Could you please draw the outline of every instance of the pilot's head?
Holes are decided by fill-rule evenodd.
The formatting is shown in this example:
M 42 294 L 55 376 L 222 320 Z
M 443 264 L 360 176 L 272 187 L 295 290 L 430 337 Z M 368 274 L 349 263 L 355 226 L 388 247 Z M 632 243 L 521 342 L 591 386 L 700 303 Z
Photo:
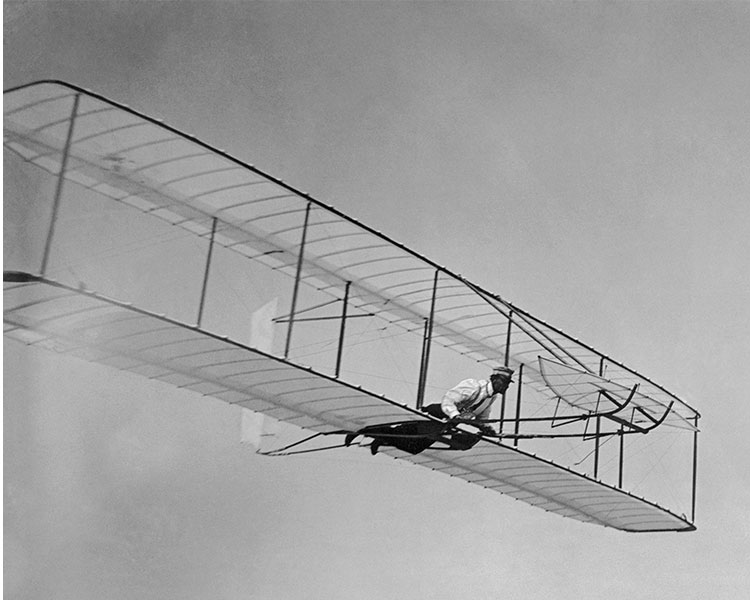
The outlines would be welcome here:
M 513 369 L 506 366 L 500 366 L 494 368 L 490 376 L 490 380 L 496 393 L 501 393 L 505 392 L 512 381 Z

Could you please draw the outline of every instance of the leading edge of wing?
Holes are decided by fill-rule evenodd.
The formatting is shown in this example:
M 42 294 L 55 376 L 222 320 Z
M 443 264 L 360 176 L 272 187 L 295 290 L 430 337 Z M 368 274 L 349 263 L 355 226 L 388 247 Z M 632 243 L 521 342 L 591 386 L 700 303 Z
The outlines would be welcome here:
M 445 274 L 456 281 L 481 294 L 484 299 L 491 298 L 517 314 L 521 314 L 530 319 L 539 320 L 512 304 L 484 290 L 422 255 L 353 218 L 274 177 L 233 156 L 173 127 L 96 93 L 60 80 L 44 80 L 23 85 L 7 90 L 5 100 L 6 126 L 10 127 L 15 110 L 20 110 L 30 105 L 16 106 L 16 93 L 24 90 L 32 97 L 28 99 L 33 107 L 65 97 L 65 93 L 71 96 L 79 93 L 106 104 L 110 107 L 126 112 L 131 116 L 155 126 L 203 150 L 228 161 L 235 166 L 248 171 L 283 191 L 283 193 L 314 205 L 358 228 L 386 242 L 424 266 Z M 494 358 L 501 354 L 504 343 L 499 340 L 490 344 L 487 329 L 479 329 L 482 335 L 468 336 L 468 349 L 473 352 L 480 352 L 482 356 Z M 687 407 L 691 412 L 690 416 L 698 416 L 697 412 L 664 388 L 575 339 L 574 344 L 583 352 L 603 357 L 652 386 L 654 393 L 661 394 L 673 399 L 680 405 Z M 443 332 L 448 339 L 459 342 L 466 337 L 466 328 L 457 328 L 452 325 Z M 411 312 L 416 301 L 399 306 L 392 298 L 384 297 L 390 304 L 399 308 L 401 316 L 409 315 L 421 322 L 421 313 L 415 317 Z M 573 343 L 572 337 L 544 323 L 544 326 L 558 333 Z M 446 310 L 470 310 L 470 308 L 457 305 Z M 59 119 L 65 117 L 54 114 L 51 123 L 57 123 Z M 168 201 L 178 203 L 181 198 L 169 196 Z M 436 331 L 448 326 L 437 321 Z M 454 315 L 446 316 L 447 323 L 452 323 Z M 378 272 L 370 275 L 372 279 L 381 276 Z M 228 207 L 222 205 L 221 210 L 226 212 Z M 134 181 L 127 180 L 128 185 L 134 185 Z M 363 287 L 363 293 L 372 291 Z M 488 327 L 482 323 L 480 327 Z M 41 88 L 48 86 L 46 90 Z M 191 209 L 196 207 L 189 205 Z

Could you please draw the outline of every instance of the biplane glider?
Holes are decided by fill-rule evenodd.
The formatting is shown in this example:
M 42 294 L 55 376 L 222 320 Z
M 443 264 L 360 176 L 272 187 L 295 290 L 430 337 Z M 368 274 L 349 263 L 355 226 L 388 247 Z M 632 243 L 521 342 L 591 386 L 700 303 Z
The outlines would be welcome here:
M 332 438 L 355 453 L 358 448 L 396 458 L 456 477 L 562 516 L 632 532 L 694 530 L 698 412 L 667 389 L 503 299 L 360 222 L 223 151 L 114 101 L 64 82 L 43 80 L 4 92 L 5 203 L 23 216 L 23 225 L 6 235 L 4 282 L 4 336 L 145 377 L 254 411 L 312 432 L 312 438 L 266 453 L 286 456 Z M 485 376 L 495 364 L 513 368 L 515 381 L 494 408 L 493 418 L 475 424 L 450 422 L 421 410 L 463 378 Z

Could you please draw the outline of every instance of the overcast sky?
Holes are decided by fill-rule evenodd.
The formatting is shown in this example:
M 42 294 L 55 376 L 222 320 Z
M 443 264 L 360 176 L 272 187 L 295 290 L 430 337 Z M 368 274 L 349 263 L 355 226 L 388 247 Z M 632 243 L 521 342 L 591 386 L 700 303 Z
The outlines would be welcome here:
M 745 427 L 750 421 L 750 68 L 750 3 L 470 3 L 34 2 L 4 4 L 4 88 L 46 78 L 67 80 L 157 117 L 288 182 L 517 304 L 673 390 L 703 414 L 696 533 L 631 535 L 556 517 L 466 483 L 360 451 L 295 459 L 262 459 L 239 443 L 237 410 L 179 390 L 8 341 L 4 344 L 5 590 L 9 598 L 457 598 L 470 594 L 475 598 L 736 598 L 750 587 L 750 456 Z

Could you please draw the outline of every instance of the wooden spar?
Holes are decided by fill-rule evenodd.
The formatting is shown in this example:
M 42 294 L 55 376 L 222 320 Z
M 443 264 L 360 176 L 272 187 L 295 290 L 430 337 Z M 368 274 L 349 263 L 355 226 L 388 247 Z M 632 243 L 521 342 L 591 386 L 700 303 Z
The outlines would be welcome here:
M 289 357 L 296 307 L 298 296 L 301 273 L 304 258 L 304 254 L 309 221 L 309 217 L 312 204 L 309 201 L 306 206 L 305 215 L 299 253 L 298 258 L 290 312 L 284 356 L 285 358 Z
M 76 117 L 78 110 L 81 93 L 75 93 L 71 115 L 62 157 L 60 171 L 58 175 L 53 202 L 51 219 L 44 250 L 40 272 L 43 277 L 46 274 L 52 242 L 61 200 L 65 176 L 73 135 Z
M 206 295 L 212 257 L 215 240 L 215 236 L 218 218 L 213 217 L 209 246 L 206 261 L 202 286 L 197 322 L 197 326 L 201 327 Z
M 429 361 L 435 309 L 438 280 L 439 278 L 439 270 L 435 271 L 429 317 L 425 322 L 425 328 L 423 340 L 422 358 L 420 366 L 420 372 L 418 385 L 417 402 L 417 408 L 421 409 L 424 403 L 424 399 Z
M 343 346 L 345 334 L 345 328 L 347 316 L 349 296 L 350 293 L 351 281 L 346 282 L 341 318 L 336 364 L 335 371 L 335 376 L 339 378 L 343 351 Z

